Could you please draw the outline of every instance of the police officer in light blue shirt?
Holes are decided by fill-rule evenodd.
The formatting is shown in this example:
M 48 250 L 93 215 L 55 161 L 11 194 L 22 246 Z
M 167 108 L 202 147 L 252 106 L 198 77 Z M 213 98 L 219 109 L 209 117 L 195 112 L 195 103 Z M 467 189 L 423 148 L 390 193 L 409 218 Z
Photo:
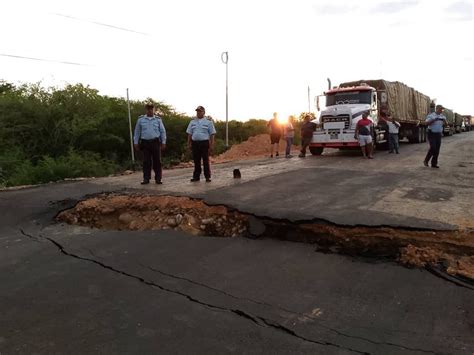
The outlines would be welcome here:
M 204 175 L 207 182 L 211 182 L 211 173 L 209 159 L 209 154 L 213 147 L 216 131 L 213 123 L 211 119 L 204 116 L 205 110 L 203 106 L 197 106 L 196 111 L 197 117 L 193 117 L 187 128 L 186 132 L 188 135 L 188 144 L 192 151 L 194 166 L 193 179 L 192 177 L 191 182 L 196 182 L 200 180 L 201 170 L 201 161 L 202 159 L 204 170 Z
M 144 158 L 143 167 L 143 178 L 142 185 L 149 184 L 151 177 L 151 171 L 152 165 L 155 175 L 155 180 L 156 184 L 162 184 L 161 151 L 165 149 L 166 145 L 166 131 L 162 119 L 154 114 L 154 103 L 147 103 L 145 106 L 146 110 L 146 114 L 139 117 L 136 124 L 134 132 L 134 149 L 143 151 Z
M 434 112 L 429 114 L 426 119 L 426 123 L 428 127 L 427 133 L 427 137 L 429 142 L 430 147 L 424 161 L 424 166 L 428 166 L 431 159 L 431 168 L 439 168 L 438 163 L 438 158 L 440 150 L 443 128 L 446 123 L 446 117 L 442 113 L 445 108 L 441 105 L 437 105 Z

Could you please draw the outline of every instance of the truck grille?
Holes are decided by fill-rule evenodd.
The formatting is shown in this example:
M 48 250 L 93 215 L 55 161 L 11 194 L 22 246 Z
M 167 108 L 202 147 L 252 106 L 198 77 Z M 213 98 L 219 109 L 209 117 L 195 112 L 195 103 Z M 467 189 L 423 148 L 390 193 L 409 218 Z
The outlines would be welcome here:
M 349 127 L 349 115 L 338 115 L 336 116 L 323 116 L 322 119 L 323 122 L 344 122 L 344 129 L 348 129 Z

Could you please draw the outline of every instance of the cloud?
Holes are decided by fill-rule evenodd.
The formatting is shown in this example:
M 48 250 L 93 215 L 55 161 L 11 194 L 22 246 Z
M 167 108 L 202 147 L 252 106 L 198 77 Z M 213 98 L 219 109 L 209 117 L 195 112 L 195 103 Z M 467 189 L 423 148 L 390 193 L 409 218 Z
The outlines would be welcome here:
M 318 5 L 313 5 L 313 9 L 315 10 L 317 14 L 326 15 L 340 15 L 349 13 L 357 9 L 358 7 L 353 5 L 349 5 L 349 3 L 345 4 L 336 5 L 327 3 L 328 4 Z
M 406 0 L 402 1 L 399 1 L 383 2 L 374 7 L 371 11 L 372 13 L 387 14 L 391 14 L 400 12 L 406 9 L 414 7 L 418 5 L 419 4 L 419 0 Z
M 472 4 L 471 4 L 467 2 L 459 1 L 452 4 L 444 10 L 449 14 L 451 14 L 450 19 L 461 21 L 472 21 L 473 18 L 472 13 L 473 9 L 472 8 Z

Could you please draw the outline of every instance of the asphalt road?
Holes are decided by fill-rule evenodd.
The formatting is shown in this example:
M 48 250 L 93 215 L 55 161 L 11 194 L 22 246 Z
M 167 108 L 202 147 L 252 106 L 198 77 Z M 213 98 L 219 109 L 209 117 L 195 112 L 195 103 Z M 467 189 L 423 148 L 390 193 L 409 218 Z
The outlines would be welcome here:
M 380 225 L 448 229 L 473 227 L 474 132 L 443 139 L 439 170 L 422 167 L 426 145 L 402 145 L 400 156 L 379 152 L 373 162 L 351 154 L 330 152 L 321 157 L 266 159 L 213 166 L 213 182 L 190 184 L 191 170 L 184 169 L 165 172 L 163 185 L 139 186 L 140 174 L 47 185 L 38 187 L 0 192 L 0 354 L 100 353 L 104 354 L 197 353 L 426 354 L 474 354 L 474 295 L 472 290 L 450 283 L 423 270 L 405 268 L 394 263 L 318 253 L 312 245 L 264 239 L 260 240 L 195 237 L 174 231 L 101 231 L 55 223 L 53 219 L 57 212 L 92 194 L 120 190 L 159 194 L 185 195 L 200 198 L 211 204 L 224 204 L 248 213 L 293 221 L 324 220 L 346 225 Z M 241 168 L 242 180 L 232 180 L 232 169 Z

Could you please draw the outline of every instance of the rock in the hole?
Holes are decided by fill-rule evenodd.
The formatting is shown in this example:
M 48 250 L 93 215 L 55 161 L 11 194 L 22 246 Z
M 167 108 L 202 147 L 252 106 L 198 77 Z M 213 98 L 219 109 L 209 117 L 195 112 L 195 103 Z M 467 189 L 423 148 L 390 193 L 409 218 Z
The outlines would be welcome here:
M 181 223 L 183 219 L 183 215 L 182 214 L 178 214 L 175 216 L 175 220 L 177 225 L 181 224 Z
M 254 216 L 250 216 L 248 220 L 249 226 L 248 225 L 248 230 L 250 235 L 255 238 L 264 234 L 266 228 L 265 224 L 260 221 L 255 217 Z
M 175 227 L 177 224 L 177 222 L 175 218 L 171 218 L 167 219 L 167 225 L 170 227 Z
M 194 226 L 189 224 L 184 224 L 184 223 L 179 226 L 180 231 L 181 229 L 182 231 L 190 234 L 196 236 L 201 234 L 201 230 Z
M 214 220 L 213 218 L 208 218 L 206 219 L 202 219 L 201 223 L 205 225 L 209 224 L 211 224 L 215 221 Z
M 120 222 L 125 223 L 123 224 L 128 224 L 133 220 L 133 216 L 129 213 L 125 212 L 121 214 L 120 214 L 118 218 Z
M 115 212 L 115 209 L 109 206 L 105 206 L 101 208 L 100 207 L 99 212 L 102 214 L 110 214 Z
M 134 220 L 135 221 L 131 221 L 129 225 L 129 229 L 134 230 L 138 230 L 140 227 L 138 222 Z
M 187 214 L 184 215 L 184 216 L 189 224 L 193 225 L 197 224 L 196 218 L 194 216 Z

